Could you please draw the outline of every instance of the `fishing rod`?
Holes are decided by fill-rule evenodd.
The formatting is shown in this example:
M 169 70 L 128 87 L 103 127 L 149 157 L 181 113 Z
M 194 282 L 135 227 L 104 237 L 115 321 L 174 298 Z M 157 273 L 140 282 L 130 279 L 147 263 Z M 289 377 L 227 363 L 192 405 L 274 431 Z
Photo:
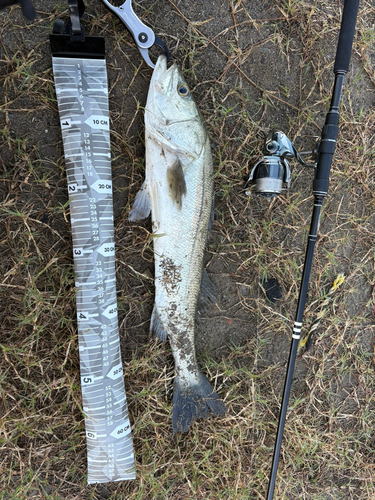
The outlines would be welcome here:
M 285 381 L 270 477 L 267 495 L 267 500 L 272 500 L 274 491 L 281 446 L 298 346 L 300 338 L 303 316 L 312 264 L 315 245 L 318 233 L 321 208 L 328 191 L 330 170 L 339 129 L 339 107 L 345 75 L 348 71 L 359 4 L 359 0 L 345 0 L 334 68 L 335 79 L 330 108 L 326 118 L 317 152 L 317 159 L 315 167 L 315 177 L 313 183 L 314 206 L 311 223 L 295 319 Z M 266 144 L 266 151 L 267 155 L 257 162 L 252 171 L 248 181 L 255 181 L 255 192 L 267 197 L 273 197 L 281 192 L 283 183 L 289 185 L 290 175 L 289 165 L 286 156 L 294 156 L 302 165 L 310 166 L 303 161 L 295 147 L 284 134 L 277 132 Z

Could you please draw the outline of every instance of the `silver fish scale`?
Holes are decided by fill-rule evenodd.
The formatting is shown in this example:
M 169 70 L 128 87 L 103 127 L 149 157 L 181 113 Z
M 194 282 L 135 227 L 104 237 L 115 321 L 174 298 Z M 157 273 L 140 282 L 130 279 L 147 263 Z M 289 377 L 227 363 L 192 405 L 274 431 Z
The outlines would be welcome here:
M 69 192 L 75 275 L 77 292 L 76 296 L 82 396 L 87 440 L 88 462 L 88 484 L 135 479 L 133 446 L 125 392 L 119 338 L 116 291 L 112 183 L 111 165 L 107 74 L 105 60 L 53 57 L 53 70 L 61 124 Z

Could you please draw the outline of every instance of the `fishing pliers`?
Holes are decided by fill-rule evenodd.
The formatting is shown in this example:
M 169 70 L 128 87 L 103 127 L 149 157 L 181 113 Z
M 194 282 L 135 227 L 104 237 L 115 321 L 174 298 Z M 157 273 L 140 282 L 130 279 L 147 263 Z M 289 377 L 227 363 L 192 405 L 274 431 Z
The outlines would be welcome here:
M 32 0 L 0 0 L 0 10 L 8 6 L 19 3 L 21 6 L 24 15 L 26 19 L 31 21 L 34 20 L 36 14 L 35 9 L 31 1 Z
M 166 54 L 168 62 L 170 57 L 168 49 L 162 40 L 154 34 L 151 28 L 147 26 L 138 18 L 133 9 L 131 0 L 126 0 L 125 3 L 118 7 L 114 6 L 107 0 L 102 0 L 106 7 L 116 14 L 125 25 L 132 35 L 143 58 L 150 68 L 154 68 L 155 66 L 151 60 L 148 53 L 149 49 L 154 45 L 156 45 L 163 49 Z

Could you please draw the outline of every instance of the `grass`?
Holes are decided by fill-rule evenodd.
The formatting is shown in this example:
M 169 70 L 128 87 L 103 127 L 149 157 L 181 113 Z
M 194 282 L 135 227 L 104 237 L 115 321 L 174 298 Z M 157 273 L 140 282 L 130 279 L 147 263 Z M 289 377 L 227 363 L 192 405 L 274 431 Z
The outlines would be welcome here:
M 264 139 L 270 128 L 283 129 L 300 150 L 311 150 L 319 136 L 332 91 L 332 71 L 340 19 L 337 1 L 277 2 L 197 2 L 197 6 L 171 0 L 135 3 L 135 10 L 168 45 L 175 60 L 181 65 L 210 132 L 215 168 L 215 220 L 207 251 L 207 269 L 219 293 L 219 302 L 208 309 L 197 331 L 197 350 L 201 365 L 228 407 L 226 418 L 197 422 L 187 434 L 173 436 L 171 426 L 173 359 L 169 347 L 149 339 L 149 323 L 153 302 L 153 263 L 151 226 L 128 223 L 127 215 L 144 177 L 143 113 L 150 74 L 123 25 L 96 0 L 88 8 L 85 20 L 86 33 L 105 35 L 110 94 L 119 319 L 126 388 L 133 434 L 137 471 L 137 481 L 87 486 L 86 444 L 80 387 L 78 341 L 76 332 L 74 275 L 65 169 L 47 36 L 57 15 L 67 20 L 66 6 L 47 0 L 34 23 L 25 23 L 17 7 L 0 12 L 0 253 L 1 297 L 0 368 L 0 499 L 138 499 L 264 499 L 266 494 L 286 364 L 312 208 L 312 172 L 293 163 L 291 189 L 270 202 L 247 193 L 244 187 L 252 165 L 261 153 Z M 347 277 L 325 311 L 310 350 L 298 354 L 274 499 L 357 500 L 375 498 L 373 421 L 375 408 L 374 365 L 374 124 L 373 32 L 371 24 L 375 9 L 373 0 L 361 3 L 350 69 L 345 84 L 341 110 L 339 140 L 332 167 L 329 194 L 324 204 L 304 322 L 305 332 L 317 317 L 322 299 L 339 272 Z M 260 285 L 266 276 L 278 279 L 284 296 L 275 306 L 268 301 Z

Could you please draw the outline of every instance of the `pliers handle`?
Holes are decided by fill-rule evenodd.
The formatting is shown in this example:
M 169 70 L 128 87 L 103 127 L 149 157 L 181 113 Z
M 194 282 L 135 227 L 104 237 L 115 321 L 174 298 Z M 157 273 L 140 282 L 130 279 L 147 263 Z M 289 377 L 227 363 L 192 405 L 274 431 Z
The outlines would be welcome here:
M 19 3 L 21 6 L 24 15 L 26 19 L 31 21 L 34 20 L 36 13 L 35 9 L 31 1 L 32 0 L 0 0 L 0 10 L 8 6 Z
M 118 7 L 114 6 L 107 0 L 102 0 L 106 7 L 119 17 L 119 18 L 125 25 L 132 35 L 144 60 L 152 68 L 156 67 L 149 57 L 148 51 L 153 45 L 157 45 L 163 49 L 167 56 L 167 60 L 169 61 L 170 55 L 167 46 L 155 34 L 152 30 L 141 21 L 135 13 L 133 9 L 131 0 L 126 0 L 125 3 Z

